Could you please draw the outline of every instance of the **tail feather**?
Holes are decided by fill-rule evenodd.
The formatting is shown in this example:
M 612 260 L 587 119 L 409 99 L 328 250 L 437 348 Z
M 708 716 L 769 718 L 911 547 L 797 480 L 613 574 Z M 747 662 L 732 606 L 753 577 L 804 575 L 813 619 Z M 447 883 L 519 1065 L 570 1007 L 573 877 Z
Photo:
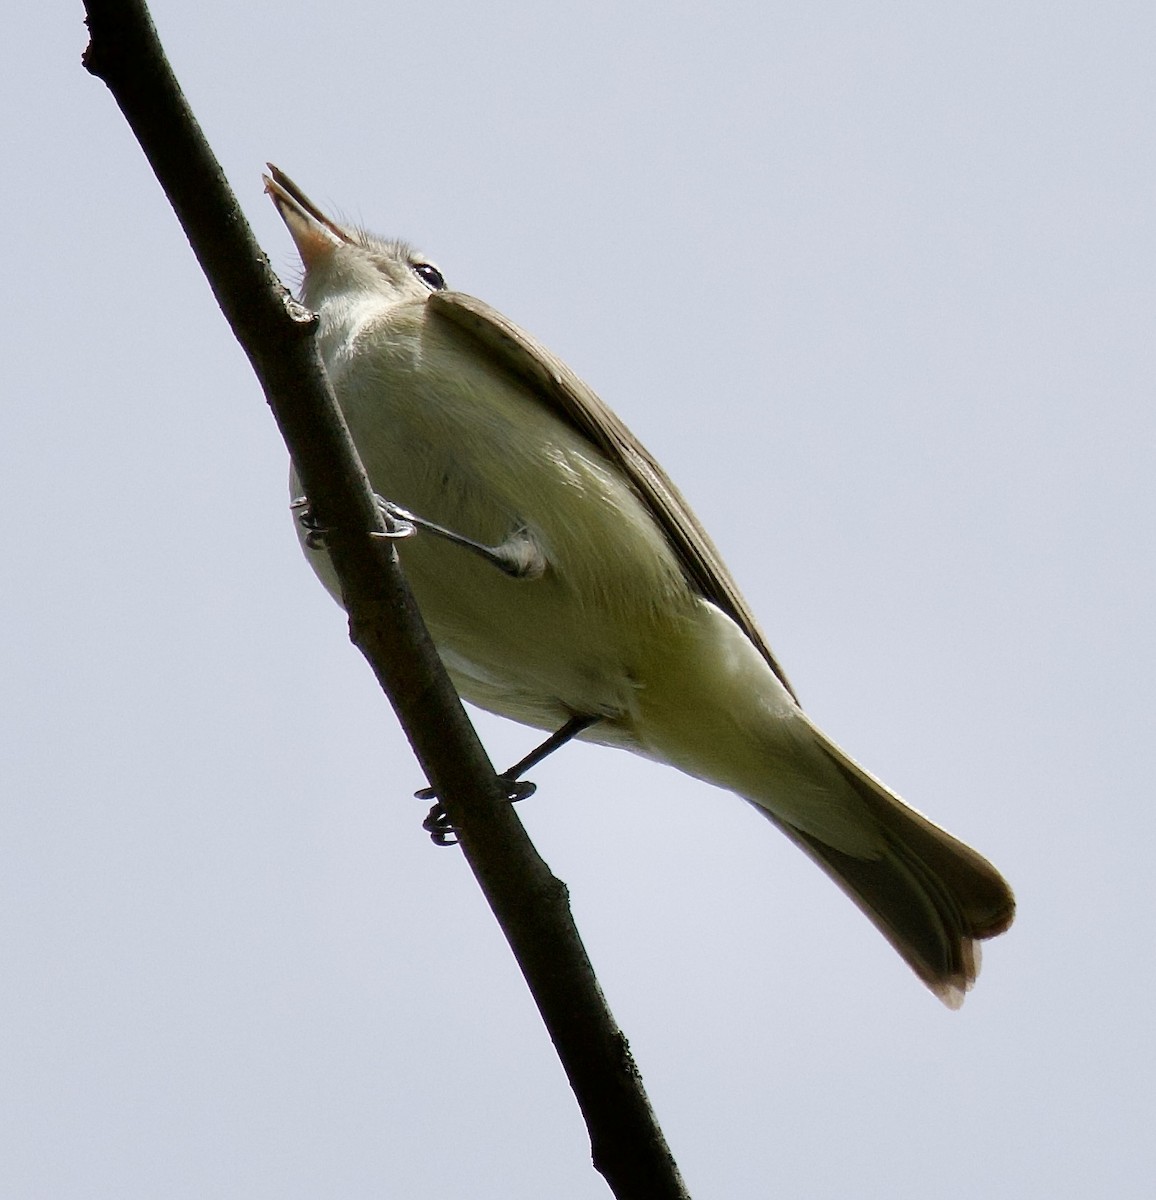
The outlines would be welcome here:
M 977 977 L 980 962 L 979 941 L 1003 933 L 1013 920 L 1016 905 L 1009 885 L 986 859 L 906 805 L 824 738 L 823 748 L 869 812 L 882 837 L 884 849 L 878 857 L 860 858 L 829 846 L 816 837 L 777 820 L 786 833 L 827 872 L 872 921 L 933 993 L 950 1008 L 958 1008 Z

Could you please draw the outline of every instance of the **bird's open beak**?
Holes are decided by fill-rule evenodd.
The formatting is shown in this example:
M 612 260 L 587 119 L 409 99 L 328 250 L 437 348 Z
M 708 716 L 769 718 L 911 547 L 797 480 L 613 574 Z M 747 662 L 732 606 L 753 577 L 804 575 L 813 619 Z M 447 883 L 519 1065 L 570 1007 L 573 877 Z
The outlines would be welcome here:
M 311 269 L 331 254 L 335 247 L 350 242 L 350 236 L 319 209 L 297 186 L 294 182 L 270 162 L 268 175 L 263 176 L 266 192 L 272 199 L 293 238 L 306 269 Z

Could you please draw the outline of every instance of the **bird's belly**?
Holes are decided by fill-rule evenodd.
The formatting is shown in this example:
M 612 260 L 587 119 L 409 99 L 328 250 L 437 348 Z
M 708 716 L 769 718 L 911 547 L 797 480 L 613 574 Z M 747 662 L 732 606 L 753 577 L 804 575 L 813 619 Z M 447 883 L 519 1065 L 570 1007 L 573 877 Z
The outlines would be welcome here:
M 695 600 L 669 545 L 633 492 L 598 464 L 536 450 L 528 467 L 524 456 L 517 485 L 489 487 L 477 465 L 457 454 L 451 462 L 410 445 L 406 452 L 365 461 L 376 491 L 423 518 L 486 545 L 497 544 L 522 527 L 544 553 L 546 569 L 536 578 L 515 578 L 468 549 L 424 530 L 398 543 L 402 567 L 442 659 L 462 697 L 490 711 L 544 729 L 555 729 L 573 715 L 602 716 L 597 739 L 637 748 L 632 726 L 649 645 L 694 608 Z M 305 549 L 319 577 L 339 600 L 341 592 L 325 551 Z
M 343 370 L 329 363 L 340 401 L 373 486 L 380 495 L 461 536 L 492 547 L 523 529 L 540 552 L 546 569 L 535 578 L 514 578 L 470 550 L 424 530 L 398 544 L 403 567 L 433 638 L 463 696 L 483 707 L 536 726 L 555 727 L 574 714 L 604 716 L 607 724 L 628 725 L 648 644 L 698 604 L 674 549 L 622 470 L 531 392 L 466 355 L 449 359 L 452 368 L 437 375 L 428 364 L 438 358 L 423 341 L 396 345 L 386 354 Z M 311 556 L 319 573 L 328 565 Z
M 630 724 L 647 644 L 670 616 L 625 568 L 614 566 L 615 547 L 600 555 L 602 571 L 572 562 L 572 549 L 549 538 L 529 520 L 531 535 L 543 541 L 547 568 L 539 578 L 514 578 L 469 550 L 422 532 L 400 545 L 401 563 L 439 651 L 463 697 L 493 712 L 543 728 L 556 728 L 572 715 L 598 715 L 611 724 Z M 466 536 L 479 537 L 475 527 Z

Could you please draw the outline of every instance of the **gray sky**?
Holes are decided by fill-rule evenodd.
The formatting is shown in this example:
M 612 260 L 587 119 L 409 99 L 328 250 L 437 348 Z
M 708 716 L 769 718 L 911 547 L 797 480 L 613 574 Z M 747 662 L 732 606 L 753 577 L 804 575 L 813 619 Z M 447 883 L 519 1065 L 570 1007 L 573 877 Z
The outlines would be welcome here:
M 981 982 L 959 1014 L 943 1011 L 848 901 L 757 814 L 729 795 L 614 751 L 576 746 L 540 768 L 523 816 L 544 857 L 566 882 L 589 950 L 695 1198 L 1147 1198 L 1153 1172 L 1153 785 L 1154 161 L 1151 3 L 532 5 L 155 2 L 154 14 L 178 76 L 276 266 L 291 273 L 292 245 L 259 187 L 266 158 L 347 217 L 421 244 L 457 286 L 495 304 L 571 362 L 662 460 L 714 535 L 808 709 L 839 742 L 915 804 L 993 858 L 1017 889 L 1021 916 L 1009 935 L 988 945 Z M 440 1200 L 594 1200 L 604 1196 L 572 1097 L 515 967 L 458 853 L 430 847 L 412 791 L 423 782 L 334 605 L 300 559 L 286 509 L 286 456 L 260 394 L 112 97 L 78 65 L 85 36 L 79 0 L 9 12 L 0 82 L 5 283 L 0 468 L 6 546 L 0 705 L 0 1196 L 22 1200 L 436 1197 Z M 481 733 L 501 766 L 533 744 L 532 732 L 484 717 Z

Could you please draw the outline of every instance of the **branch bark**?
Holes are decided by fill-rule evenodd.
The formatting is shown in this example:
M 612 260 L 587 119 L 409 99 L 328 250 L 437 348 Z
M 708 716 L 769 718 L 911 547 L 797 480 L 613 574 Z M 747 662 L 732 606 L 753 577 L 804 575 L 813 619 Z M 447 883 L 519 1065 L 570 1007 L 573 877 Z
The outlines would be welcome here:
M 690 1200 L 651 1108 L 627 1044 L 606 1004 L 569 910 L 566 889 L 538 855 L 509 802 L 434 649 L 389 542 L 367 535 L 384 530 L 369 484 L 312 341 L 316 318 L 291 299 L 269 266 L 173 76 L 143 0 L 85 0 L 90 38 L 83 65 L 107 84 L 155 171 L 229 324 L 250 359 L 320 523 L 342 584 L 352 640 L 365 655 L 398 716 L 422 767 L 449 814 L 463 850 L 531 989 L 587 1122 L 595 1165 L 620 1200 Z

